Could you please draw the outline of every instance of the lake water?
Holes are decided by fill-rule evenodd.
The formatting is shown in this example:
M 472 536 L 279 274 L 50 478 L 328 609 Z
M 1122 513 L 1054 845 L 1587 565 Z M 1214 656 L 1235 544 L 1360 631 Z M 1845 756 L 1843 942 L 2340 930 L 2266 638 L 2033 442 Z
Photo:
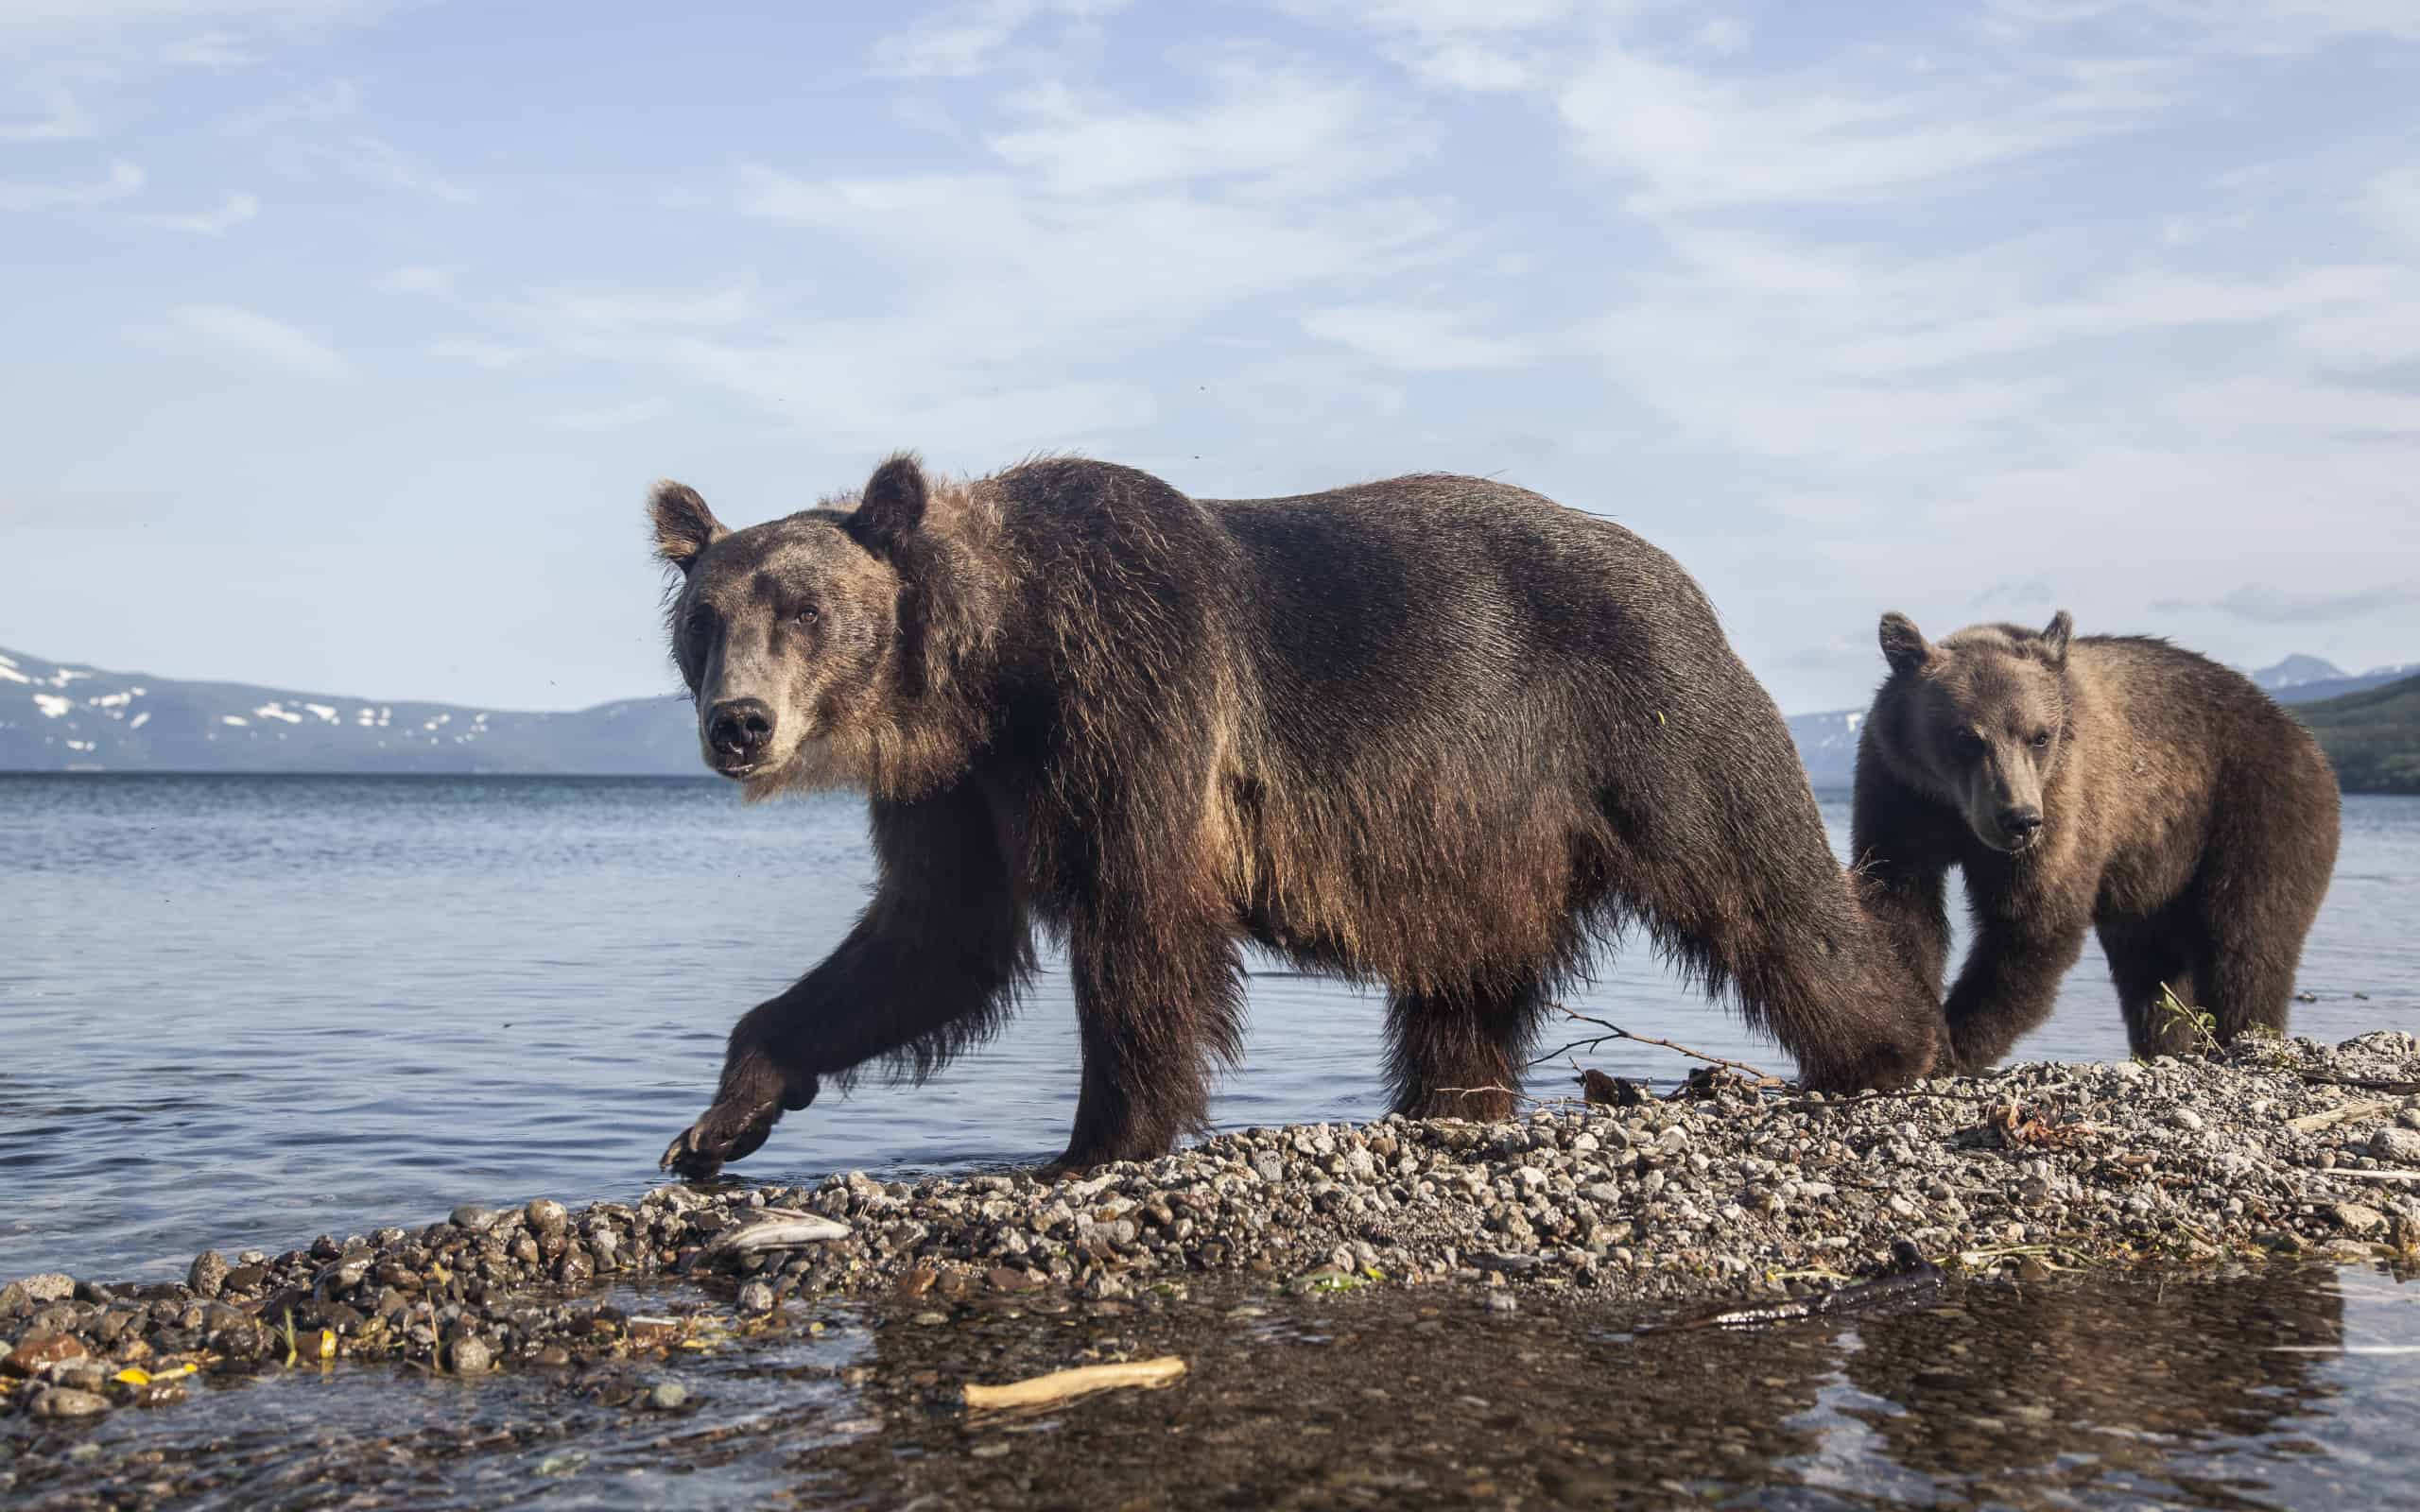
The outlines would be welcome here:
M 657 1183 L 654 1159 L 710 1096 L 733 1019 L 814 964 L 844 933 L 871 881 L 861 803 L 837 797 L 747 808 L 714 781 L 0 775 L 0 1279 L 46 1268 L 121 1279 L 173 1279 L 199 1247 L 283 1249 L 316 1235 L 433 1220 L 462 1200 L 628 1196 Z M 1078 1050 L 1063 978 L 1051 970 L 1011 1029 L 921 1090 L 871 1084 L 791 1116 L 737 1173 L 757 1180 L 805 1181 L 834 1169 L 921 1170 L 1039 1161 L 1062 1148 L 1076 1098 Z M 2420 943 L 2410 927 L 2420 883 L 2420 799 L 2349 799 L 2338 878 L 2307 953 L 2294 1031 L 2332 1041 L 2377 1027 L 2420 1028 Z M 1378 1001 L 1254 961 L 1251 1057 L 1213 1105 L 1221 1125 L 1366 1118 L 1381 1112 Z M 1572 1006 L 1708 1051 L 1789 1071 L 1789 1061 L 1677 984 L 1642 947 L 1613 959 Z M 2122 1057 L 2124 1037 L 2097 951 L 2071 977 L 2055 1019 L 2019 1049 L 2030 1059 Z M 1673 1080 L 1688 1064 L 1662 1049 L 1617 1043 L 1584 1057 L 1614 1074 Z M 1836 847 L 1845 846 L 1846 803 L 1825 803 Z M 1569 1075 L 1540 1070 L 1530 1091 L 1561 1092 Z

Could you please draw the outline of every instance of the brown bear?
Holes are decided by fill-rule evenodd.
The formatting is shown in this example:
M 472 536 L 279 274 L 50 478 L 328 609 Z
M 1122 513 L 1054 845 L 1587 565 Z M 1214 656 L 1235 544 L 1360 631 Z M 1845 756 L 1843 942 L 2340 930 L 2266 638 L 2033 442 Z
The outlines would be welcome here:
M 2072 635 L 2064 610 L 2041 632 L 2007 625 L 1973 626 L 1933 644 L 1902 614 L 1880 619 L 1879 641 L 1890 669 L 1861 730 L 1855 782 L 1852 854 L 1863 897 L 1935 994 L 1942 990 L 1949 939 L 1943 890 L 1947 868 L 1962 869 L 1977 936 L 1945 1007 L 1955 1067 L 1979 1074 L 2047 1017 L 2090 928 L 2100 933 L 2135 1054 L 2174 1053 L 2228 1040 L 2251 1026 L 2284 1030 L 2302 949 L 2330 880 L 2339 838 L 2339 787 L 2312 735 L 2242 675 L 2155 638 Z
M 935 483 L 904 455 L 881 465 L 858 497 L 728 532 L 690 489 L 664 484 L 651 502 L 659 555 L 680 573 L 668 607 L 673 656 L 696 702 L 703 759 L 754 797 L 827 785 L 867 791 L 879 883 L 858 924 L 820 966 L 738 1021 L 713 1107 L 666 1152 L 665 1164 L 699 1176 L 757 1149 L 777 1119 L 872 1061 L 919 1079 L 996 1028 L 1032 971 L 1035 925 L 1063 944 L 1081 1032 L 1081 1089 L 1063 1167 L 1157 1156 L 1206 1114 L 1208 1072 L 1239 1053 L 1245 939 L 1312 970 L 1387 985 L 1393 1106 L 1419 1114 L 1506 1117 L 1550 996 L 1586 971 L 1593 947 L 1633 919 L 1709 994 L 1724 991 L 1795 1056 L 1810 1087 L 1901 1088 L 1931 1067 L 1940 1010 L 1855 903 L 1778 711 L 1730 650 L 1710 604 L 1675 561 L 1621 527 L 1492 481 L 1423 475 L 1284 500 L 1197 501 L 1140 471 L 1086 460 L 1041 460 L 970 483 Z

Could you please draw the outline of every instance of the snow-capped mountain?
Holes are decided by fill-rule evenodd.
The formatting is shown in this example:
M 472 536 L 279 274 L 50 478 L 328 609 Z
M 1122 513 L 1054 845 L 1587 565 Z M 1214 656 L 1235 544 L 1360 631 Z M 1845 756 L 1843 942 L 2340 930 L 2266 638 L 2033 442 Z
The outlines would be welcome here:
M 566 713 L 522 713 L 424 702 L 392 702 L 237 684 L 194 682 L 51 662 L 21 652 L 0 650 L 0 770 L 342 771 L 346 772 L 701 774 L 691 709 L 680 696 L 629 699 Z

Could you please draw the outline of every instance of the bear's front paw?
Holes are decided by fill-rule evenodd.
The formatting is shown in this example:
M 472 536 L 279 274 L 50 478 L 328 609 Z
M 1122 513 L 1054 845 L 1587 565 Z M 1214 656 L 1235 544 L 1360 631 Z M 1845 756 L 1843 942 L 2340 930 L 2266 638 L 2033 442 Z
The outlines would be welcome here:
M 718 1103 L 670 1143 L 660 1160 L 660 1168 L 671 1170 L 687 1180 L 712 1179 L 726 1162 L 745 1158 L 763 1145 L 782 1113 L 778 1102 L 766 1101 L 750 1104 Z

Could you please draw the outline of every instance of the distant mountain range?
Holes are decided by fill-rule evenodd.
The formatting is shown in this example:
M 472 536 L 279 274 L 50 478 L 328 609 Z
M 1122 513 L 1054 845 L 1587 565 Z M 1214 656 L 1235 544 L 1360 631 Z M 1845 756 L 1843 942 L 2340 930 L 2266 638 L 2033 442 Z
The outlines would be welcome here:
M 0 649 L 0 770 L 119 770 L 655 775 L 702 776 L 690 704 L 681 696 L 626 699 L 568 713 L 527 713 L 428 702 L 390 702 L 231 683 L 195 682 L 55 662 Z M 2420 791 L 2420 663 L 2349 674 L 2319 658 L 2296 655 L 2250 675 L 2282 702 L 2296 705 L 2337 757 L 2339 738 L 2349 743 L 2338 765 L 2348 790 Z M 1843 710 L 1791 717 L 1788 727 L 1818 790 L 1850 786 L 1863 710 Z
M 681 696 L 626 699 L 569 713 L 523 713 L 429 702 L 395 702 L 230 683 L 187 681 L 51 662 L 21 652 L 0 650 L 0 770 L 293 771 L 397 773 L 702 774 L 690 706 Z

